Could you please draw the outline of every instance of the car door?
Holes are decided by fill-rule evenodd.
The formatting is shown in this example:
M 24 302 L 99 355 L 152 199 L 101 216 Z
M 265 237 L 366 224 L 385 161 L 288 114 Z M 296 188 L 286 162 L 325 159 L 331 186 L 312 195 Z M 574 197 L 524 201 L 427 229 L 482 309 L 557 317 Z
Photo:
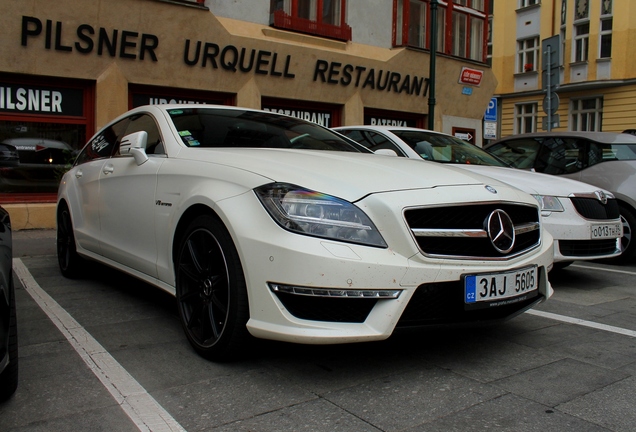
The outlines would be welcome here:
M 131 117 L 123 136 L 145 130 L 148 134 L 147 152 L 150 159 L 138 166 L 132 155 L 120 155 L 118 151 L 104 164 L 100 173 L 99 186 L 100 190 L 99 213 L 101 229 L 101 247 L 103 255 L 107 258 L 150 276 L 156 277 L 157 244 L 154 219 L 156 210 L 155 197 L 158 171 L 161 165 L 166 160 L 158 125 L 150 114 L 139 114 Z
M 91 139 L 79 154 L 73 167 L 69 173 L 71 177 L 68 188 L 69 202 L 77 243 L 82 248 L 101 255 L 100 243 L 101 233 L 99 209 L 99 178 L 104 166 L 110 159 L 127 124 L 127 120 L 116 123 L 103 129 Z

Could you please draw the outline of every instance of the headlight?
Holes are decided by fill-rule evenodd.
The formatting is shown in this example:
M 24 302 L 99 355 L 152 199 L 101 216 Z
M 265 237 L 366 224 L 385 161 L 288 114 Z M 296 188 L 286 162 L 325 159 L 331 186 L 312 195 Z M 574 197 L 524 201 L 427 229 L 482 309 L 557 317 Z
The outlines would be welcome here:
M 387 245 L 374 225 L 364 212 L 348 201 L 290 184 L 282 183 L 273 183 L 256 188 L 255 193 L 272 218 L 283 228 L 296 233 L 335 240 L 372 246 L 386 248 Z
M 554 196 L 534 195 L 532 196 L 539 202 L 541 211 L 546 211 L 563 212 L 564 208 L 558 198 Z

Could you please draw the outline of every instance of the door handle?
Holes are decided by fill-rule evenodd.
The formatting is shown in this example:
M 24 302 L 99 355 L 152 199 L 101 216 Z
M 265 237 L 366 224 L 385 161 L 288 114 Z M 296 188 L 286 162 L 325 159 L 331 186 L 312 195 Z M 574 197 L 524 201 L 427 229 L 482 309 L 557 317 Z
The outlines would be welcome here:
M 110 164 L 103 166 L 103 173 L 106 175 L 110 174 L 114 172 L 114 166 Z
M 75 174 L 75 177 L 78 179 L 82 177 L 83 175 L 83 171 L 81 170 L 77 170 Z

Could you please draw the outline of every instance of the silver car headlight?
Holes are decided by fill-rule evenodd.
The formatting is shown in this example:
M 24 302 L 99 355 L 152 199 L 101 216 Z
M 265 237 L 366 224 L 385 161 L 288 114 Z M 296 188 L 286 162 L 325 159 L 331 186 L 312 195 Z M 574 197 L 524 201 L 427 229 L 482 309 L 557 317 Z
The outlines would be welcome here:
M 563 212 L 564 208 L 560 201 L 557 197 L 553 196 L 539 195 L 533 195 L 534 198 L 539 202 L 541 211 L 559 212 Z
M 258 198 L 272 218 L 284 229 L 300 234 L 324 238 L 333 240 L 386 248 L 387 244 L 379 233 L 377 229 L 365 213 L 353 204 L 342 199 L 286 183 L 273 183 L 259 187 L 254 190 Z

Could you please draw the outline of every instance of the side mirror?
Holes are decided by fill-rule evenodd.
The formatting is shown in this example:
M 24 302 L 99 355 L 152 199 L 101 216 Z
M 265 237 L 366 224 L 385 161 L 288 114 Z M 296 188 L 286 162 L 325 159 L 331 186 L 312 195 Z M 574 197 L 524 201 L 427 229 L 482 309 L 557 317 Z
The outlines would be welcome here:
M 375 154 L 387 156 L 391 156 L 398 157 L 397 152 L 391 149 L 377 149 L 379 150 L 374 151 Z
M 145 150 L 147 145 L 148 134 L 144 131 L 139 131 L 125 136 L 120 143 L 120 154 L 125 155 L 132 154 L 137 165 L 141 165 L 147 161 L 148 157 Z

